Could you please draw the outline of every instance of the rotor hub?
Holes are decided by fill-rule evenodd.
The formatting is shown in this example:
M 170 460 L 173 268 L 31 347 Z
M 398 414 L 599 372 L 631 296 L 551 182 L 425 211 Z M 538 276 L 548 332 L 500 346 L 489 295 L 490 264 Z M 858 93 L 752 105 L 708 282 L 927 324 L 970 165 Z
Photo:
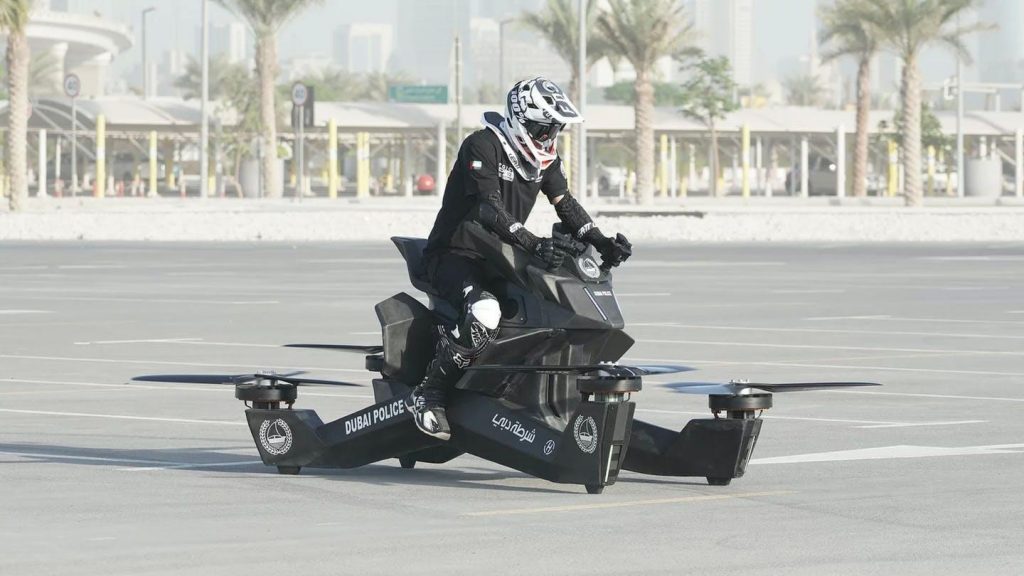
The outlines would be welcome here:
M 297 400 L 297 388 L 294 384 L 277 381 L 272 381 L 267 385 L 264 380 L 235 384 L 235 398 L 252 404 L 254 408 L 267 409 L 278 409 L 283 402 L 289 407 Z
M 609 403 L 626 401 L 631 393 L 640 391 L 642 387 L 642 379 L 638 376 L 581 375 L 576 378 L 577 388 L 585 400 L 591 399 L 596 402 L 604 402 Z
M 744 393 L 733 395 L 709 395 L 709 407 L 717 419 L 723 411 L 728 418 L 751 419 L 755 417 L 758 412 L 771 408 L 773 404 L 771 393 L 764 392 Z

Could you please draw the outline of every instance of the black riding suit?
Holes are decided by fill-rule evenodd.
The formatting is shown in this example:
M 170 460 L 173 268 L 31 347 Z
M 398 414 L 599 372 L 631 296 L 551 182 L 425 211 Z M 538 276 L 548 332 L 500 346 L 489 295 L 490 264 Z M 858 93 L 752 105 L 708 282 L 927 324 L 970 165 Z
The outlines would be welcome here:
M 546 170 L 540 171 L 521 161 L 499 127 L 501 116 L 489 112 L 485 117 L 485 128 L 472 134 L 463 142 L 447 182 L 441 207 L 429 236 L 424 256 L 427 277 L 436 291 L 461 314 L 452 330 L 440 329 L 441 339 L 435 356 L 420 387 L 429 402 L 444 406 L 446 391 L 497 334 L 498 317 L 486 312 L 498 309 L 493 287 L 481 262 L 482 256 L 469 247 L 460 245 L 453 235 L 464 221 L 477 221 L 507 242 L 534 253 L 543 240 L 533 235 L 523 226 L 541 193 L 552 203 L 560 199 L 555 209 L 563 222 L 582 239 L 590 240 L 589 235 L 600 234 L 586 213 L 568 192 L 568 184 L 560 158 L 556 158 Z

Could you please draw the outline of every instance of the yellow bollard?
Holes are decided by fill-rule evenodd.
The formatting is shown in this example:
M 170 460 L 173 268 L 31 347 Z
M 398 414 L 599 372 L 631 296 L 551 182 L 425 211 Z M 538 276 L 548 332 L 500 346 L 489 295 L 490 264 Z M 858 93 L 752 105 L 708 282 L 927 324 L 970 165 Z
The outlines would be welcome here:
M 898 179 L 898 172 L 899 154 L 898 147 L 895 141 L 889 141 L 888 146 L 888 180 L 887 195 L 893 197 L 897 195 L 899 182 Z
M 337 125 L 335 119 L 330 119 L 328 126 L 329 137 L 328 148 L 328 197 L 332 199 L 336 199 L 338 195 L 339 180 L 338 175 L 338 160 L 337 155 L 338 141 Z
M 750 198 L 750 132 L 749 125 L 742 125 L 741 136 L 741 189 L 743 198 Z
M 156 131 L 151 131 L 149 142 L 149 195 L 154 197 L 158 195 L 158 143 Z
M 101 198 L 105 196 L 106 189 L 106 144 L 105 139 L 106 135 L 105 116 L 101 114 L 95 118 L 96 142 L 95 159 L 96 165 L 95 172 L 94 197 Z
M 175 173 L 175 150 L 176 146 L 173 140 L 167 142 L 165 148 L 165 176 L 167 188 L 174 191 L 177 187 Z
M 667 134 L 661 134 L 659 141 L 660 146 L 659 155 L 659 166 L 657 188 L 658 186 L 659 196 L 663 197 L 667 196 L 669 184 L 668 175 L 668 138 Z
M 369 134 L 365 132 L 359 132 L 356 136 L 357 143 L 356 147 L 357 163 L 357 197 L 368 197 L 370 193 L 369 139 Z
M 929 195 L 934 195 L 935 191 L 935 176 L 936 152 L 935 147 L 930 145 L 927 149 L 927 162 L 928 184 L 928 189 Z
M 634 177 L 635 173 L 631 170 L 628 170 L 625 185 L 626 197 L 632 196 L 633 192 L 635 178 Z

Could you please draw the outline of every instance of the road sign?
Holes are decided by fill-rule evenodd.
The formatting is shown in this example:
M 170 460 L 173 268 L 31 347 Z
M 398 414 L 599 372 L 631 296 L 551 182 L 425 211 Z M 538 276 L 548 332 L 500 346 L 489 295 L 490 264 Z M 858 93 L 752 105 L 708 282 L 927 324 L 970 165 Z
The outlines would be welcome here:
M 443 104 L 448 102 L 448 86 L 444 85 L 391 85 L 388 90 L 388 98 L 390 102 L 413 103 L 430 103 Z
M 305 106 L 308 96 L 308 88 L 299 81 L 292 86 L 291 94 L 292 102 L 295 106 Z
M 315 110 L 316 100 L 314 86 L 304 87 L 305 95 L 304 104 L 300 105 L 293 105 L 291 115 L 291 124 L 292 128 L 297 128 L 300 123 L 307 128 L 313 128 L 315 123 Z
M 63 83 L 64 92 L 68 97 L 73 99 L 78 97 L 80 95 L 81 87 L 81 82 L 79 76 L 73 73 L 70 73 L 65 76 Z

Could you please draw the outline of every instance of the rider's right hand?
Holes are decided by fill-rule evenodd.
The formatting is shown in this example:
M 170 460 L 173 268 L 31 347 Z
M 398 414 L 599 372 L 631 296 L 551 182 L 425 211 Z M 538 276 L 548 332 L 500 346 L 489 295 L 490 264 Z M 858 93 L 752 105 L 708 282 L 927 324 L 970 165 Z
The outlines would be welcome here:
M 561 266 L 566 255 L 573 247 L 562 239 L 552 238 L 541 238 L 533 250 L 533 256 L 542 261 L 547 269 L 552 270 L 559 268 Z

